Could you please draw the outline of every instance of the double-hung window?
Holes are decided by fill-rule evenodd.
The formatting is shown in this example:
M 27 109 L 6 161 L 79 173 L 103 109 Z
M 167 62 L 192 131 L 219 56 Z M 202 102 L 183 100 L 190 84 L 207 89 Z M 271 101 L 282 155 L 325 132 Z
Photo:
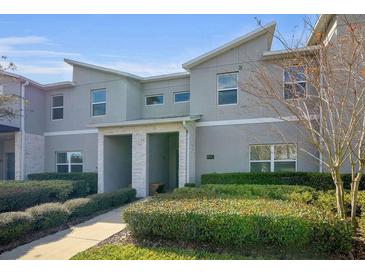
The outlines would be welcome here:
M 284 99 L 293 99 L 302 98 L 306 97 L 307 89 L 307 82 L 305 72 L 305 68 L 302 66 L 293 66 L 285 69 L 284 70 Z
M 106 89 L 97 89 L 91 91 L 92 112 L 92 116 L 101 116 L 106 114 Z
M 63 99 L 63 95 L 54 95 L 56 96 L 52 96 L 51 116 L 51 119 L 54 120 L 59 120 L 63 119 L 64 105 Z
M 296 171 L 297 152 L 297 148 L 295 144 L 278 144 L 268 145 L 250 145 L 250 172 L 279 172 Z
M 229 73 L 219 74 L 217 76 L 217 87 L 218 105 L 228 105 L 237 104 L 238 90 L 238 73 L 236 72 L 231 72 L 233 73 Z
M 56 171 L 59 173 L 82 172 L 83 172 L 83 157 L 81 152 L 57 152 L 56 155 Z
M 182 91 L 180 92 L 175 92 L 174 95 L 174 103 L 178 103 L 189 102 L 190 100 L 190 92 L 188 91 Z
M 147 106 L 154 105 L 163 105 L 164 103 L 164 96 L 162 95 L 148 95 L 150 96 L 146 96 L 145 99 L 146 101 L 145 102 Z

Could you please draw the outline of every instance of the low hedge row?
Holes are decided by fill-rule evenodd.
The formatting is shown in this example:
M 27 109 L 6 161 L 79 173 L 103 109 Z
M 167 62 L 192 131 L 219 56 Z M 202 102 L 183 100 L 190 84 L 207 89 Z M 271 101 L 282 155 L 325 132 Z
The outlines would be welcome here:
M 55 227 L 75 218 L 80 217 L 89 216 L 100 210 L 104 210 L 121 205 L 125 203 L 133 201 L 135 199 L 136 193 L 134 189 L 126 188 L 114 192 L 102 194 L 96 194 L 83 198 L 72 199 L 62 204 L 60 203 L 48 203 L 29 208 L 25 211 L 11 212 L 0 213 L 0 244 L 7 244 L 28 234 L 29 233 Z
M 92 194 L 97 193 L 97 173 L 86 172 L 84 173 L 58 173 L 52 172 L 54 173 L 39 173 L 29 174 L 28 177 L 29 180 L 45 181 L 50 180 L 65 180 L 76 181 L 75 186 L 73 192 L 74 197 L 80 197 Z
M 287 249 L 306 249 L 321 252 L 347 252 L 351 249 L 352 235 L 352 228 L 349 224 L 336 218 L 329 212 L 322 211 L 315 207 L 288 201 L 260 199 L 224 199 L 220 198 L 214 199 L 195 198 L 187 199 L 162 199 L 158 198 L 132 205 L 124 211 L 124 217 L 135 237 L 161 237 L 167 239 L 203 242 L 241 248 L 260 247 L 270 246 Z
M 59 181 L 54 180 L 50 181 L 9 181 L 0 183 L 0 212 L 15 211 L 21 210 L 39 204 L 50 202 L 62 201 L 73 197 L 74 189 L 79 182 L 73 181 Z
M 309 186 L 321 190 L 325 190 L 334 189 L 334 184 L 331 175 L 327 173 L 293 172 L 272 172 L 268 173 L 219 173 L 203 174 L 201 177 L 201 185 L 208 184 L 262 184 L 266 185 L 270 184 L 279 185 L 298 185 Z M 345 188 L 350 189 L 351 179 L 351 174 L 345 174 L 342 176 Z M 365 176 L 363 176 L 360 183 L 359 190 L 365 190 Z

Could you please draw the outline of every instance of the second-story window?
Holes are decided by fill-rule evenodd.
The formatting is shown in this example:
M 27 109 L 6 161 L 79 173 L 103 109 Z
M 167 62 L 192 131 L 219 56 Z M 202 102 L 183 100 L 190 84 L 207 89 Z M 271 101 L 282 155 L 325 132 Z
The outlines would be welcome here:
M 63 99 L 63 95 L 54 95 L 56 96 L 52 96 L 52 97 L 51 116 L 52 120 L 59 120 L 63 119 L 64 105 Z
M 106 114 L 106 89 L 99 89 L 95 90 L 92 90 L 91 93 L 92 111 L 92 116 L 101 116 Z
M 219 74 L 218 73 L 217 78 L 218 105 L 228 105 L 237 104 L 238 88 L 238 75 L 238 72 Z
M 288 100 L 289 99 L 293 99 L 302 98 L 306 97 L 307 85 L 305 73 L 305 70 L 303 66 L 291 66 L 293 67 L 289 67 L 284 70 L 284 99 Z
M 152 105 L 163 105 L 164 101 L 164 99 L 163 95 L 150 95 L 152 96 L 147 96 L 145 97 L 146 103 L 147 106 Z
M 181 92 L 175 92 L 174 95 L 174 103 L 178 103 L 189 102 L 190 100 L 190 92 L 188 91 L 183 91 Z

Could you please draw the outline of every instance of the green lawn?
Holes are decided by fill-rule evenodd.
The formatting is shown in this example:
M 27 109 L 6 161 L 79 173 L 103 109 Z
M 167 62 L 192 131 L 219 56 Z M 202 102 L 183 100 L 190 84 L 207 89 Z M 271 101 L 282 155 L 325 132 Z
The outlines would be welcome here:
M 190 249 L 168 248 L 163 248 L 157 247 L 153 248 L 149 247 L 140 247 L 130 244 L 123 245 L 121 244 L 107 244 L 102 246 L 93 248 L 80 253 L 71 258 L 73 260 L 240 260 L 251 259 L 248 257 L 228 254 L 226 253 L 220 254 L 194 250 Z

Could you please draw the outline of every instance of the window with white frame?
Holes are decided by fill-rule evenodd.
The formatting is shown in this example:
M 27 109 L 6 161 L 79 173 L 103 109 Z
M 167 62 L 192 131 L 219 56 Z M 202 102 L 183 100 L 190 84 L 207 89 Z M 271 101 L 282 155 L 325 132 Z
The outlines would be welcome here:
M 91 91 L 92 112 L 92 116 L 101 116 L 106 114 L 106 89 L 96 89 Z
M 146 103 L 147 106 L 154 105 L 163 105 L 164 101 L 164 96 L 162 95 L 150 95 L 145 97 Z
M 306 97 L 307 89 L 307 84 L 305 72 L 305 68 L 302 66 L 292 66 L 285 69 L 284 70 L 284 99 L 293 99 L 302 98 Z
M 180 92 L 175 92 L 174 95 L 174 103 L 178 103 L 189 102 L 190 100 L 190 92 L 188 91 L 182 91 Z
M 229 73 L 219 74 L 217 76 L 217 87 L 218 105 L 228 105 L 237 104 L 238 90 L 238 73 L 236 72 L 231 72 L 233 73 Z
M 82 172 L 83 172 L 83 157 L 81 152 L 57 152 L 56 155 L 56 171 L 59 173 Z
M 278 144 L 268 145 L 250 145 L 250 172 L 281 172 L 296 171 L 297 151 L 297 146 L 294 144 Z
M 63 95 L 56 95 L 52 97 L 51 116 L 52 120 L 59 120 L 63 119 L 64 108 Z

